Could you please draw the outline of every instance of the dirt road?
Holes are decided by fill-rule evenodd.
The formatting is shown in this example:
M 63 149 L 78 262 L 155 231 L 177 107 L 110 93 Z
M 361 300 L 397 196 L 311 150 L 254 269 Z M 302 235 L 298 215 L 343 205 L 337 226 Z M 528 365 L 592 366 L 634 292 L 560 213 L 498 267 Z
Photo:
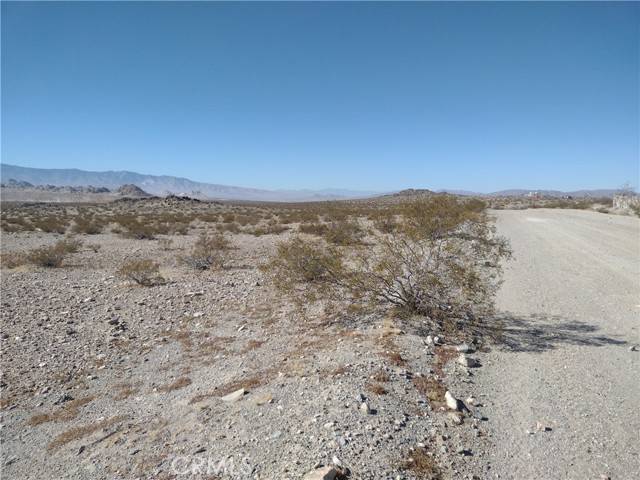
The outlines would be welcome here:
M 476 386 L 485 394 L 483 412 L 495 448 L 489 455 L 491 466 L 486 478 L 539 479 L 631 479 L 640 477 L 640 351 L 631 351 L 630 347 L 640 342 L 640 219 L 574 210 L 496 211 L 498 231 L 510 239 L 515 257 L 505 270 L 505 281 L 498 298 L 498 306 L 504 317 L 504 346 L 486 355 L 475 379 Z

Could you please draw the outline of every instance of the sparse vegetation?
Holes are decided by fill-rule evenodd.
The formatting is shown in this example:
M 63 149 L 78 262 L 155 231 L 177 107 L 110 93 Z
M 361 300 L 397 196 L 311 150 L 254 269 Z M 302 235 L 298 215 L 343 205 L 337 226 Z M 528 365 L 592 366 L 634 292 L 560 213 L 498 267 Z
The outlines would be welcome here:
M 203 232 L 199 237 L 188 255 L 181 257 L 182 261 L 187 265 L 197 270 L 204 270 L 220 268 L 224 267 L 224 252 L 230 248 L 230 243 L 226 237 L 222 234 L 209 235 Z
M 352 253 L 317 240 L 311 241 L 296 237 L 280 245 L 275 257 L 265 268 L 278 288 L 290 293 L 302 294 L 308 299 L 315 297 L 349 298 L 353 302 L 367 303 L 373 306 L 391 306 L 403 312 L 422 315 L 438 328 L 454 325 L 459 328 L 492 311 L 492 299 L 498 284 L 500 272 L 500 260 L 510 254 L 506 240 L 496 236 L 489 218 L 484 211 L 484 203 L 477 201 L 462 201 L 446 195 L 404 202 L 398 209 L 401 218 L 398 229 L 391 234 L 376 234 L 374 244 L 355 248 Z M 351 232 L 351 224 L 344 222 L 337 231 Z M 336 241 L 341 245 L 352 242 Z M 353 235 L 345 235 L 352 240 Z
M 117 274 L 122 277 L 134 282 L 139 285 L 144 286 L 152 286 L 164 283 L 164 278 L 160 275 L 159 268 L 159 264 L 151 260 L 145 259 L 140 260 L 134 260 L 126 262 L 118 269 Z
M 38 248 L 31 251 L 26 255 L 26 259 L 28 262 L 41 267 L 52 268 L 60 267 L 68 254 L 75 253 L 77 252 L 82 244 L 80 240 L 72 238 L 67 238 L 57 242 L 51 246 Z

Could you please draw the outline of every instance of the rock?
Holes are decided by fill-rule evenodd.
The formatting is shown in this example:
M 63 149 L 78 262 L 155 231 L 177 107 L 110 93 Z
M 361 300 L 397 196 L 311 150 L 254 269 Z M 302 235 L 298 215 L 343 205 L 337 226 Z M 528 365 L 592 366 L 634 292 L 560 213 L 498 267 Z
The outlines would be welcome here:
M 638 346 L 636 345 L 631 345 L 633 346 L 629 347 L 629 351 L 638 351 Z
M 370 409 L 367 403 L 365 402 L 363 402 L 360 406 L 360 411 L 366 414 L 368 414 L 370 413 Z
M 460 411 L 467 410 L 463 402 L 457 399 L 448 391 L 446 391 L 445 396 L 445 401 L 448 408 L 452 410 Z
M 262 405 L 273 402 L 273 396 L 269 393 L 268 393 L 261 396 L 255 400 L 256 405 Z
M 68 401 L 70 401 L 74 399 L 72 396 L 67 393 L 65 393 L 54 402 L 54 405 L 59 405 Z
M 457 411 L 451 411 L 447 413 L 447 418 L 455 425 L 461 425 L 463 422 L 463 414 Z
M 307 473 L 303 478 L 303 480 L 334 480 L 339 472 L 335 468 L 326 466 L 327 467 L 322 467 L 315 470 Z
M 458 357 L 457 361 L 459 364 L 469 368 L 472 368 L 480 366 L 480 364 L 478 360 L 474 358 L 468 356 L 464 354 L 462 354 Z
M 540 422 L 537 422 L 536 425 L 536 431 L 543 432 L 550 431 L 553 430 L 549 427 Z
M 227 402 L 234 402 L 239 400 L 247 393 L 245 389 L 241 387 L 241 389 L 235 391 L 225 396 L 221 397 L 221 400 Z
M 198 311 L 200 312 L 196 312 L 192 314 L 193 318 L 199 318 L 205 315 L 203 314 L 205 313 Z
M 457 352 L 464 353 L 470 353 L 474 351 L 474 349 L 466 343 L 464 343 L 455 347 Z

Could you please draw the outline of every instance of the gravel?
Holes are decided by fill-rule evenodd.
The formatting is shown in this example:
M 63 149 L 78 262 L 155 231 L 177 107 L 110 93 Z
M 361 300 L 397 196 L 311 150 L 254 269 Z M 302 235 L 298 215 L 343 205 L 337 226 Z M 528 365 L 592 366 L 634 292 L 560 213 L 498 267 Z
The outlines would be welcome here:
M 562 478 L 573 479 L 600 478 L 627 479 L 636 477 L 640 469 L 638 446 L 640 427 L 640 356 L 629 352 L 629 344 L 638 344 L 640 301 L 640 219 L 574 210 L 550 210 L 496 211 L 498 231 L 511 240 L 515 259 L 507 265 L 504 284 L 498 298 L 498 306 L 502 312 L 504 345 L 481 357 L 483 368 L 474 371 L 475 394 L 485 405 L 481 412 L 489 419 L 485 424 L 490 440 L 477 460 L 486 473 L 483 478 L 504 478 L 533 479 Z

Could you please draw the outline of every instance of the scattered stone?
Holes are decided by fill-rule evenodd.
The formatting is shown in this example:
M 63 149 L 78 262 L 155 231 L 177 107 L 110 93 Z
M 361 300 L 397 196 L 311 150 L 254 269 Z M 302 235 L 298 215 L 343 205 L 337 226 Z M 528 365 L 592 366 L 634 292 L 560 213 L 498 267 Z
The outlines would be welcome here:
M 225 396 L 221 397 L 221 400 L 227 402 L 234 402 L 240 400 L 247 393 L 245 389 L 241 388 Z
M 468 368 L 474 368 L 480 366 L 480 365 L 477 359 L 468 356 L 464 354 L 462 354 L 458 357 L 457 362 L 461 365 Z
M 472 353 L 474 350 L 471 346 L 466 343 L 464 343 L 455 347 L 457 352 L 464 353 Z
M 67 393 L 64 393 L 62 396 L 57 399 L 54 403 L 54 405 L 59 405 L 68 401 L 70 401 L 74 399 L 72 396 Z
M 537 422 L 536 425 L 536 431 L 541 432 L 545 432 L 553 430 L 549 427 L 540 422 Z
M 638 351 L 638 346 L 636 345 L 631 345 L 633 346 L 629 347 L 629 351 Z
M 256 405 L 263 405 L 269 403 L 271 403 L 273 400 L 272 394 L 268 393 L 261 396 L 256 399 L 255 400 Z
M 457 411 L 451 411 L 447 413 L 447 418 L 455 425 L 460 425 L 462 424 L 464 420 L 463 421 L 464 418 L 462 413 Z
M 363 402 L 360 406 L 360 411 L 366 414 L 370 414 L 371 411 L 367 403 L 365 402 Z

